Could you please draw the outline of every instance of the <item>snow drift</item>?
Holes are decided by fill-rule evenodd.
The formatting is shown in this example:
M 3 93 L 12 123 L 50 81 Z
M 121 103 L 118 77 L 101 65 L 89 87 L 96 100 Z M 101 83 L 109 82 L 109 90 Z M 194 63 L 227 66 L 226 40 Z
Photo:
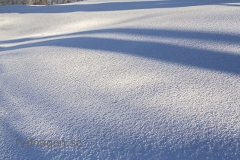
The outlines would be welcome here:
M 0 159 L 20 160 L 24 159 L 124 159 L 240 159 L 240 27 L 240 18 L 239 1 L 208 1 L 133 1 L 128 0 L 110 1 L 91 0 L 72 4 L 48 6 L 0 6 L 0 125 Z M 21 146 L 19 141 L 24 142 L 32 139 L 42 141 L 53 140 L 81 140 L 80 147 L 62 146 L 50 148 L 46 145 L 29 145 Z

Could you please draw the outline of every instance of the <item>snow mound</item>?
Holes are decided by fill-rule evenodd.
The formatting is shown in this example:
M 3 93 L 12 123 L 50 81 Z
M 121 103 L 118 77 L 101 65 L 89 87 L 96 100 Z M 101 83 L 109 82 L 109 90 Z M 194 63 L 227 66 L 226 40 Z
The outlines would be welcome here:
M 72 4 L 45 6 L 0 6 L 0 134 L 0 159 L 22 160 L 97 159 L 108 160 L 117 159 L 128 160 L 143 159 L 192 159 L 196 160 L 209 159 L 240 159 L 240 27 L 240 17 L 239 2 L 223 0 L 213 1 L 168 1 L 90 0 Z

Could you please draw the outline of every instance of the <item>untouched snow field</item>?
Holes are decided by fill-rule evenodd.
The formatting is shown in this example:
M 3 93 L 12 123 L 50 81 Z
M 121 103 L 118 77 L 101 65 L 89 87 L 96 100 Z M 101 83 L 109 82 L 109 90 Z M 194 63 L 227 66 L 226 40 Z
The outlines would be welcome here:
M 215 0 L 211 1 L 185 0 L 147 1 L 121 0 L 117 1 L 99 0 L 90 0 L 71 4 L 47 6 L 25 6 L 17 5 L 0 7 L 0 159 L 5 160 L 137 160 L 171 160 L 182 159 L 203 160 L 208 159 L 215 160 L 226 159 L 235 160 L 240 159 L 240 1 Z M 81 146 L 62 146 L 56 145 L 64 141 L 81 140 Z M 58 140 L 57 144 L 50 146 L 51 140 Z M 32 145 L 28 143 L 31 139 L 37 142 Z

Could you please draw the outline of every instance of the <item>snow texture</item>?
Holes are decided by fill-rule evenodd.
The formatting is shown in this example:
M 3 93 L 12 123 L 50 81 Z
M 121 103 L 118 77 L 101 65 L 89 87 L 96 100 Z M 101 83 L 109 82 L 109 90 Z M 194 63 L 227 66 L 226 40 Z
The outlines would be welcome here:
M 0 6 L 0 159 L 7 160 L 110 160 L 168 160 L 183 159 L 201 160 L 205 159 L 218 160 L 222 159 L 239 160 L 240 155 L 240 0 L 214 0 L 210 1 L 184 0 L 147 1 L 139 0 L 120 0 L 116 1 L 106 0 L 89 0 L 70 4 L 47 6 L 32 6 L 24 5 Z M 81 147 L 58 147 L 50 148 L 39 146 L 28 146 L 22 147 L 16 144 L 16 140 L 81 140 Z

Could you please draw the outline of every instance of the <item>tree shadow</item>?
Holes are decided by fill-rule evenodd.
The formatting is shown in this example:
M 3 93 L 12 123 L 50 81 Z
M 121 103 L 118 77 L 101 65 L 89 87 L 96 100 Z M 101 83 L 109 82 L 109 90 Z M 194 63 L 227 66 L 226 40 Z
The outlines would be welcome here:
M 234 139 L 231 135 L 225 139 L 224 137 L 218 137 L 216 132 L 209 132 L 204 128 L 206 133 L 205 138 L 199 137 L 189 141 L 185 144 L 175 146 L 169 141 L 174 137 L 178 137 L 177 142 L 181 143 L 185 141 L 181 137 L 181 130 L 176 130 L 181 127 L 181 122 L 177 122 L 173 125 L 170 124 L 170 131 L 164 131 L 156 127 L 163 121 L 156 118 L 157 121 L 150 120 L 150 124 L 150 129 L 156 129 L 153 131 L 159 131 L 147 135 L 148 132 L 139 131 L 127 136 L 124 133 L 126 128 L 110 127 L 117 124 L 115 121 L 99 120 L 99 114 L 95 114 L 91 117 L 83 118 L 84 103 L 80 103 L 81 108 L 74 118 L 83 120 L 75 124 L 69 131 L 76 133 L 79 136 L 85 136 L 86 145 L 82 148 L 74 152 L 69 152 L 65 150 L 51 151 L 43 151 L 37 148 L 16 148 L 15 143 L 15 139 L 26 140 L 30 139 L 12 127 L 7 121 L 1 120 L 3 129 L 6 133 L 4 137 L 5 141 L 3 146 L 6 147 L 6 155 L 11 155 L 19 159 L 50 159 L 55 158 L 57 154 L 67 157 L 79 158 L 100 159 L 193 159 L 197 160 L 208 159 L 236 159 L 240 156 L 239 149 L 239 138 Z M 28 44 L 23 44 L 5 48 L 3 50 L 8 51 L 41 46 L 53 46 L 79 48 L 104 51 L 110 51 L 118 53 L 139 56 L 167 62 L 222 72 L 240 75 L 240 56 L 214 51 L 178 46 L 172 44 L 168 44 L 153 42 L 148 42 L 129 40 L 90 37 L 89 34 L 108 33 L 147 36 L 155 37 L 190 38 L 214 41 L 239 43 L 239 36 L 235 35 L 196 32 L 188 31 L 140 29 L 106 29 L 102 30 L 75 33 L 56 36 L 51 36 L 37 39 L 43 42 L 35 42 L 31 43 L 31 39 L 23 39 L 1 42 L 6 43 L 25 42 L 30 41 Z M 18 92 L 11 90 L 12 94 L 24 96 L 30 104 L 36 104 L 37 107 L 42 107 L 43 112 L 38 113 L 43 114 L 49 111 L 49 116 L 53 117 L 56 112 L 52 107 L 53 105 L 58 106 L 59 111 L 56 117 L 61 117 L 54 122 L 57 124 L 61 122 L 60 127 L 64 128 L 64 126 L 74 124 L 68 118 L 74 115 L 65 112 L 61 115 L 65 109 L 71 110 L 69 104 L 65 104 L 58 99 L 53 99 L 51 93 L 40 93 L 40 90 L 34 90 L 34 88 L 26 87 L 28 84 L 17 85 L 23 87 L 17 88 Z M 149 114 L 144 110 L 139 110 L 132 115 L 126 116 L 133 121 L 134 117 L 143 118 L 142 114 Z M 161 133 L 166 133 L 170 132 L 169 137 L 164 137 L 159 134 L 154 139 L 154 134 Z M 96 92 L 96 96 L 99 95 L 109 98 L 109 93 Z M 116 120 L 123 120 L 115 114 L 110 115 Z M 189 129 L 192 136 L 196 135 L 188 128 L 183 128 L 184 132 Z M 42 99 L 41 103 L 36 103 L 37 99 Z M 142 119 L 142 123 L 149 121 L 148 119 Z M 8 54 L 2 56 L 17 54 L 9 52 Z M 203 128 L 197 128 L 197 132 L 203 130 Z M 166 112 L 159 112 L 159 119 L 162 114 Z M 80 36 L 78 37 L 64 37 L 62 36 Z M 7 160 L 10 157 L 0 157 Z M 147 124 L 143 124 L 139 126 L 147 126 Z M 14 141 L 11 145 L 8 141 Z M 2 100 L 0 91 L 0 102 Z M 24 91 L 24 87 L 29 89 Z M 122 112 L 129 111 L 123 109 Z M 47 38 L 56 38 L 50 40 Z M 117 109 L 115 113 L 120 111 Z M 134 127 L 131 131 L 135 131 Z
M 85 143 L 83 147 L 73 152 L 68 150 L 47 151 L 41 150 L 38 148 L 16 146 L 16 140 L 29 140 L 30 138 L 17 131 L 6 121 L 0 121 L 3 123 L 0 124 L 3 129 L 3 133 L 0 137 L 4 135 L 4 145 L 6 152 L 4 155 L 10 155 L 16 159 L 23 159 L 30 160 L 34 159 L 38 160 L 47 159 L 55 159 L 57 154 L 66 159 L 94 159 L 161 159 L 165 160 L 180 159 L 190 159 L 194 160 L 211 159 L 237 159 L 240 155 L 239 151 L 240 147 L 238 144 L 240 143 L 240 139 L 238 138 L 220 136 L 214 131 L 211 132 L 209 128 L 204 128 L 204 137 L 197 137 L 202 134 L 198 133 L 194 134 L 194 131 L 203 131 L 203 128 L 187 128 L 186 127 L 181 128 L 181 122 L 176 122 L 171 124 L 170 119 L 167 118 L 169 130 L 164 130 L 164 128 L 158 127 L 158 124 L 162 122 L 161 116 L 163 116 L 163 112 L 157 113 L 159 118 L 152 115 L 154 119 L 145 119 L 146 117 L 150 117 L 146 111 L 139 108 L 133 113 L 128 114 L 127 118 L 131 119 L 131 121 L 138 121 L 141 116 L 141 122 L 149 122 L 140 124 L 144 129 L 148 124 L 152 124 L 148 127 L 154 131 L 151 131 L 132 128 L 130 130 L 127 125 L 120 128 L 112 125 L 122 125 L 115 122 L 123 119 L 114 113 L 120 111 L 117 110 L 111 114 L 108 120 L 101 119 L 101 114 L 97 111 L 92 110 L 97 114 L 89 115 L 85 121 L 83 111 L 88 107 L 81 103 L 81 108 L 79 109 L 79 113 L 75 112 L 76 117 L 79 121 L 69 131 L 73 132 L 79 136 L 85 137 Z M 61 102 L 56 104 L 57 101 L 52 99 L 50 94 L 45 93 L 45 97 L 35 97 L 39 99 L 47 99 L 48 103 L 43 106 L 44 111 L 51 113 L 51 108 L 54 104 L 60 108 L 68 108 L 70 107 Z M 61 121 L 60 126 L 66 125 L 72 121 L 69 118 L 74 115 L 65 112 L 64 115 L 57 116 L 56 123 Z M 191 140 L 187 139 L 186 144 L 182 135 L 182 130 L 189 131 L 195 138 Z M 100 92 L 96 94 L 103 94 L 103 96 L 109 97 L 108 93 L 102 93 Z M 34 103 L 34 101 L 30 98 L 28 103 Z M 9 159 L 9 157 L 4 156 L 0 158 L 5 159 Z M 113 118 L 117 121 L 109 121 L 109 119 Z M 128 112 L 124 108 L 121 112 Z M 132 131 L 133 131 L 133 134 L 125 134 Z M 174 139 L 176 140 L 177 144 L 173 144 Z M 28 91 L 30 95 L 32 88 Z M 145 118 L 142 114 L 147 115 Z M 191 133 L 191 129 L 195 130 Z
M 237 159 L 240 155 L 238 151 L 240 148 L 238 145 L 240 141 L 240 139 L 237 139 L 229 138 L 226 140 L 219 140 L 219 137 L 214 137 L 217 139 L 211 139 L 211 135 L 208 135 L 206 139 L 202 140 L 203 139 L 196 139 L 182 146 L 182 148 L 173 149 L 173 151 L 172 151 L 168 149 L 165 150 L 165 154 L 163 154 L 164 159 L 184 159 L 193 160 L 212 159 Z
M 172 38 L 184 38 L 193 39 L 206 40 L 218 42 L 236 43 L 240 43 L 240 35 L 227 34 L 223 33 L 215 33 L 205 32 L 189 31 L 179 30 L 159 29 L 149 29 L 129 28 L 115 28 L 113 29 L 106 29 L 94 30 L 71 33 L 66 34 L 49 36 L 37 38 L 25 38 L 9 40 L 0 41 L 0 44 L 11 43 L 18 43 L 36 40 L 42 40 L 50 38 L 60 38 L 64 36 L 86 35 L 91 34 L 97 34 L 101 33 L 105 34 L 109 33 L 118 34 L 139 35 L 144 36 L 163 37 Z
M 218 51 L 214 51 L 205 49 L 182 46 L 178 46 L 174 44 L 167 44 L 159 42 L 152 42 L 129 40 L 106 38 L 99 38 L 86 36 L 85 34 L 98 33 L 112 33 L 121 34 L 146 36 L 157 37 L 183 38 L 192 39 L 208 40 L 216 42 L 217 41 L 236 44 L 239 44 L 240 37 L 237 35 L 233 35 L 210 33 L 195 32 L 189 31 L 163 30 L 141 29 L 106 29 L 104 30 L 100 30 L 85 32 L 81 32 L 57 36 L 52 36 L 46 37 L 42 39 L 40 37 L 41 42 L 36 42 L 18 45 L 4 48 L 3 50 L 14 50 L 24 48 L 43 46 L 56 46 L 78 48 L 97 50 L 106 51 L 110 51 L 120 53 L 127 54 L 149 58 L 162 61 L 184 65 L 194 67 L 210 70 L 223 72 L 230 73 L 238 75 L 240 74 L 240 55 L 227 53 Z M 80 37 L 61 38 L 61 36 L 68 36 L 70 35 L 78 36 Z M 22 41 L 21 40 L 11 40 L 7 42 Z M 57 39 L 51 39 L 49 40 L 45 38 L 59 38 Z
M 4 74 L 3 66 L 4 65 L 0 64 L 0 76 L 3 72 Z
M 119 2 L 113 2 L 97 3 L 91 4 L 79 3 L 64 5 L 41 6 L 24 6 L 11 8 L 10 6 L 6 6 L 2 8 L 0 8 L 0 13 L 22 13 L 20 14 L 29 13 L 59 13 L 78 12 L 92 12 L 113 11 L 134 10 L 146 9 L 163 8 L 189 7 L 188 6 L 210 5 L 226 3 L 235 3 L 240 1 L 236 0 L 215 0 L 209 1 L 205 0 L 199 1 L 195 0 L 191 1 L 183 0 L 158 0 L 154 1 L 141 1 Z
M 26 141 L 30 139 L 30 138 L 25 136 L 21 133 L 16 130 L 11 124 L 7 122 L 7 120 L 0 117 L 0 121 L 1 121 L 0 125 L 0 129 L 1 135 L 0 134 L 1 144 L 1 150 L 0 159 L 21 159 L 30 160 L 34 159 L 39 160 L 44 159 L 44 151 L 37 147 L 31 146 L 23 146 L 19 143 L 18 142 L 22 141 Z

